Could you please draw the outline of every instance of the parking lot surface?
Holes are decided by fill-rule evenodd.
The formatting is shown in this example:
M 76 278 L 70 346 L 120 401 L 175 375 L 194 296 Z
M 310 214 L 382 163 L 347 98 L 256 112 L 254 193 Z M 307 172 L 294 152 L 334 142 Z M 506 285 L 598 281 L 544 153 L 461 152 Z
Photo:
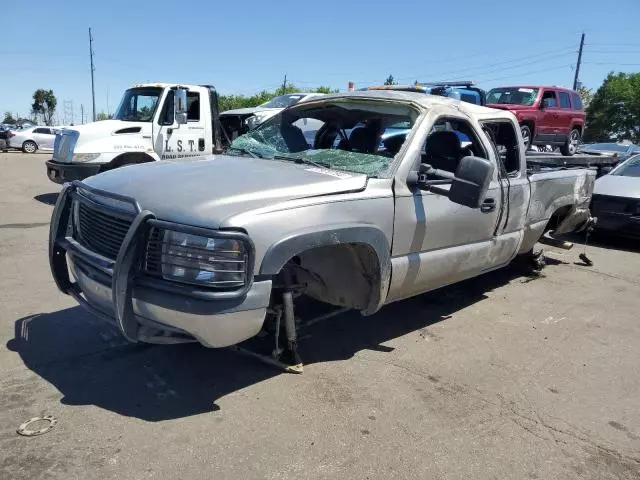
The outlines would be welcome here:
M 48 222 L 59 187 L 47 180 L 44 163 L 49 155 L 0 154 L 0 479 L 147 479 L 290 479 L 631 479 L 640 478 L 640 249 L 633 242 L 611 241 L 588 248 L 594 267 L 577 265 L 578 246 L 572 252 L 549 250 L 549 264 L 541 277 L 528 277 L 515 266 L 390 306 L 371 318 L 348 312 L 312 326 L 301 340 L 301 352 L 307 364 L 304 375 L 284 374 L 228 350 L 211 350 L 196 345 L 158 346 L 128 344 L 115 330 L 81 310 L 71 298 L 58 293 L 50 275 L 47 256 Z M 15 433 L 20 423 L 40 415 L 54 415 L 59 423 L 45 435 L 26 438 Z

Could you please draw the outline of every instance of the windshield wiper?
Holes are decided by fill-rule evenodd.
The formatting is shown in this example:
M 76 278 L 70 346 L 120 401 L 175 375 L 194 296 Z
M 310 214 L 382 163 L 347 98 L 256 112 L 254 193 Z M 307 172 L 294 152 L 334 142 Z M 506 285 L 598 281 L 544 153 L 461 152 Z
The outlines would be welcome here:
M 275 155 L 271 158 L 278 160 L 285 160 L 292 161 L 298 164 L 306 164 L 315 166 L 321 168 L 332 169 L 331 164 L 323 162 L 317 162 L 306 158 L 300 157 L 293 157 L 281 155 Z
M 245 148 L 236 147 L 232 147 L 228 150 L 232 151 L 231 150 L 250 155 L 251 157 L 256 158 L 264 158 L 252 151 Z

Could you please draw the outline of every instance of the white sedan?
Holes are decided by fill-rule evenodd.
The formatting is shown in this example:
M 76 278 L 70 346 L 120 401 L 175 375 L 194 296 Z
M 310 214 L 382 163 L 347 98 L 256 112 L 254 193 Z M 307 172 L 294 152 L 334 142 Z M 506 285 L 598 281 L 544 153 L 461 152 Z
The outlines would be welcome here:
M 52 151 L 54 147 L 55 136 L 59 128 L 53 127 L 38 126 L 10 132 L 8 140 L 9 142 L 9 147 L 19 149 L 26 153 L 34 153 L 39 149 L 45 151 Z

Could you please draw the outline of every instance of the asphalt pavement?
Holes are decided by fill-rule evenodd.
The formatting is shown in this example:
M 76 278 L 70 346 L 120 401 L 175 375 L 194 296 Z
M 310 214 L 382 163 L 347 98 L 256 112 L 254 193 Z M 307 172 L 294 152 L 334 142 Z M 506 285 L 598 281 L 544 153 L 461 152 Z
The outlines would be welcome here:
M 0 479 L 429 479 L 640 479 L 640 247 L 637 243 L 610 240 L 588 248 L 594 267 L 579 265 L 579 250 L 549 250 L 549 264 L 540 277 L 529 277 L 516 266 L 389 306 L 371 318 L 348 312 L 312 326 L 301 339 L 301 351 L 307 364 L 304 375 L 284 374 L 232 351 L 207 349 L 196 345 L 160 346 L 129 344 L 111 327 L 81 310 L 72 299 L 57 291 L 49 271 L 47 255 L 48 224 L 59 187 L 46 179 L 45 154 L 26 155 L 19 152 L 0 154 Z M 50 414 L 59 421 L 48 433 L 30 438 L 18 435 L 15 430 L 27 419 Z

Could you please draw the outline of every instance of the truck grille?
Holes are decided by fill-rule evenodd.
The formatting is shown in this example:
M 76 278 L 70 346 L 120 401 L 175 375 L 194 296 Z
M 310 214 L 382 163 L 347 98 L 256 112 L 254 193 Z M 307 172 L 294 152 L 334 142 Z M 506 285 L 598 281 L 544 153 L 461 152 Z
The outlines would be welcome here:
M 145 253 L 145 269 L 149 274 L 160 276 L 162 272 L 161 266 L 162 244 L 162 231 L 158 228 L 155 227 L 150 230 Z
M 111 259 L 116 259 L 121 246 L 132 222 L 130 219 L 124 219 L 117 216 L 107 214 L 97 210 L 79 200 L 76 204 L 77 211 L 76 222 L 77 241 L 85 247 L 99 254 Z

